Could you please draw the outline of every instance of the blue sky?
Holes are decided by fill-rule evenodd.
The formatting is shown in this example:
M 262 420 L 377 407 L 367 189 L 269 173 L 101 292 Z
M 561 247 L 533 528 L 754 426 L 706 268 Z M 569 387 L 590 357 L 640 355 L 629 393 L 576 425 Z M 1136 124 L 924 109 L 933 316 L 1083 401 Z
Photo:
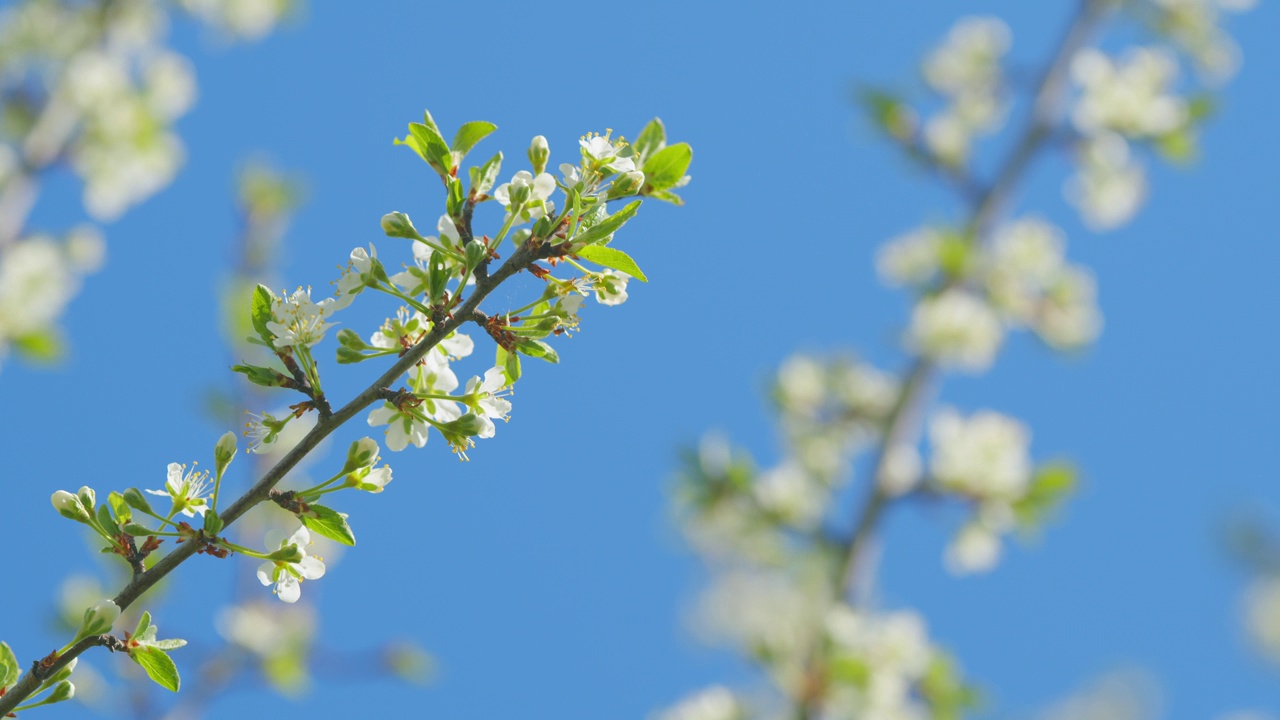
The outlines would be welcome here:
M 56 488 L 160 487 L 167 462 L 206 459 L 219 433 L 200 413 L 206 391 L 229 380 L 215 302 L 233 237 L 232 172 L 255 153 L 306 177 L 309 198 L 290 230 L 281 276 L 286 285 L 326 286 L 352 247 L 374 241 L 393 254 L 377 223 L 391 209 L 430 219 L 442 210 L 438 183 L 423 162 L 390 142 L 428 106 L 447 132 L 465 120 L 493 120 L 501 129 L 476 152 L 504 151 L 514 172 L 531 135 L 548 136 L 554 162 L 571 159 L 579 135 L 608 128 L 631 136 L 655 114 L 696 151 L 684 209 L 650 202 L 620 240 L 651 277 L 619 308 L 588 307 L 582 333 L 560 345 L 560 366 L 526 366 L 511 421 L 460 465 L 437 436 L 424 450 L 391 457 L 396 480 L 382 496 L 352 498 L 348 508 L 361 544 L 307 591 L 322 597 L 326 646 L 360 649 L 397 635 L 415 639 L 439 657 L 441 675 L 425 689 L 385 682 L 322 685 L 299 704 L 253 689 L 218 699 L 217 715 L 489 717 L 638 718 L 705 684 L 753 682 L 730 653 L 698 645 L 684 622 L 704 575 L 668 519 L 667 496 L 678 448 L 717 428 L 771 462 L 777 451 L 760 392 L 772 368 L 793 351 L 855 351 L 891 369 L 904 363 L 894 343 L 906 315 L 906 298 L 879 285 L 870 258 L 880 242 L 925 220 L 955 218 L 956 203 L 877 139 L 850 103 L 856 82 L 918 86 L 915 62 L 961 14 L 996 13 L 1014 28 L 1014 62 L 1034 66 L 1059 33 L 1070 3 L 923 2 L 698 4 L 652 1 L 624 15 L 571 3 L 490 3 L 481 11 L 424 3 L 316 4 L 291 27 L 257 45 L 229 47 L 179 23 L 174 43 L 196 61 L 201 99 L 179 126 L 188 148 L 188 165 L 170 188 L 108 228 L 109 261 L 69 310 L 70 357 L 54 370 L 8 363 L 0 375 L 0 433 L 9 516 L 0 531 L 8 570 L 1 635 L 26 658 L 62 643 L 40 623 L 61 577 L 96 561 L 47 501 Z M 1062 158 L 1037 164 L 1019 201 L 1067 229 L 1072 258 L 1095 269 L 1107 328 L 1096 348 L 1066 361 L 1019 335 L 986 377 L 948 377 L 941 399 L 965 409 L 996 408 L 1030 424 L 1036 457 L 1070 456 L 1084 471 L 1084 488 L 1054 527 L 987 577 L 954 580 L 939 563 L 949 524 L 912 508 L 890 516 L 881 573 L 884 603 L 924 611 L 933 633 L 986 689 L 996 717 L 1018 717 L 1117 666 L 1144 666 L 1163 683 L 1167 718 L 1194 718 L 1275 701 L 1275 671 L 1249 656 L 1236 619 L 1242 576 L 1221 550 L 1217 529 L 1240 506 L 1279 510 L 1274 466 L 1280 380 L 1274 371 L 1280 138 L 1276 133 L 1280 8 L 1266 2 L 1232 27 L 1246 60 L 1203 136 L 1203 158 L 1190 171 L 1151 165 L 1152 199 L 1134 224 L 1102 236 L 1087 233 L 1061 198 Z M 209 618 L 252 562 L 191 564 L 158 623 L 195 640 L 214 638 Z M 33 222 L 61 228 L 80 213 L 71 181 L 52 181 Z M 373 375 L 368 365 L 329 370 L 333 396 L 350 395 Z M 367 333 L 380 307 L 349 318 Z M 366 432 L 356 426 L 338 434 L 343 443 Z M 458 374 L 483 372 L 479 359 Z

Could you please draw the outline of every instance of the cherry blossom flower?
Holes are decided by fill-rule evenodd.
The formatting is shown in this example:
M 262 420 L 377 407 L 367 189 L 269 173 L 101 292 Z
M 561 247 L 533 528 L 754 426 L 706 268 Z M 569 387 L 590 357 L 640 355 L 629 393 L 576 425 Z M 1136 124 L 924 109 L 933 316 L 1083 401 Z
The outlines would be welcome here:
M 301 581 L 321 578 L 325 573 L 325 565 L 321 559 L 307 554 L 306 548 L 311 544 L 310 534 L 305 526 L 301 526 L 291 536 L 278 542 L 278 550 L 285 550 L 291 546 L 297 550 L 286 560 L 268 560 L 261 564 L 256 573 L 259 580 L 264 586 L 274 586 L 273 591 L 279 599 L 287 603 L 294 603 L 299 599 Z M 267 546 L 275 545 L 277 533 L 268 534 Z
M 168 476 L 165 490 L 145 490 L 148 494 L 171 497 L 174 512 L 190 517 L 203 516 L 207 508 L 207 501 L 203 496 L 209 489 L 209 474 L 204 471 L 197 471 L 194 464 L 188 472 L 185 466 L 178 463 L 169 463 L 168 468 Z

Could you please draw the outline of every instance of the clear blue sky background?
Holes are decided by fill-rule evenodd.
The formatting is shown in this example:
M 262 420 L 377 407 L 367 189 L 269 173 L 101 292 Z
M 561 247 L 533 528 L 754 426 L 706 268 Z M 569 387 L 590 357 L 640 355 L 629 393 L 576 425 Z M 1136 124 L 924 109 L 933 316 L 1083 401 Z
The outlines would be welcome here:
M 870 258 L 881 241 L 924 220 L 952 218 L 956 204 L 876 139 L 849 102 L 855 81 L 915 85 L 916 60 L 964 13 L 998 13 L 1014 27 L 1014 61 L 1034 65 L 1056 38 L 1073 2 L 778 3 L 655 2 L 615 9 L 571 3 L 490 3 L 473 11 L 443 3 L 318 3 L 294 26 L 255 46 L 227 48 L 181 23 L 174 40 L 198 65 L 200 104 L 180 125 L 190 160 L 175 185 L 109 228 L 110 261 L 69 310 L 70 358 L 53 371 L 7 364 L 0 375 L 0 448 L 4 449 L 6 579 L 0 633 L 28 659 L 63 642 L 40 624 L 60 578 L 95 561 L 47 500 L 56 488 L 161 486 L 166 462 L 207 458 L 218 433 L 199 412 L 204 392 L 229 378 L 214 302 L 234 230 L 230 179 L 241 158 L 258 151 L 308 178 L 309 198 L 289 234 L 283 281 L 325 288 L 352 247 L 375 240 L 386 256 L 400 249 L 377 228 L 382 213 L 402 209 L 428 226 L 443 204 L 428 167 L 389 141 L 428 106 L 448 132 L 465 120 L 490 119 L 501 127 L 480 149 L 520 158 L 531 135 L 549 137 L 555 162 L 572 159 L 579 134 L 608 127 L 632 136 L 654 114 L 696 149 L 687 207 L 647 206 L 623 241 L 653 279 L 620 308 L 588 307 L 583 333 L 562 345 L 559 367 L 527 365 L 511 421 L 460 465 L 436 436 L 424 450 L 392 456 L 396 480 L 382 496 L 353 498 L 348 505 L 361 545 L 307 592 L 323 597 L 325 644 L 358 649 L 403 634 L 438 654 L 442 671 L 432 686 L 322 684 L 301 704 L 255 690 L 220 698 L 217 716 L 638 718 L 707 683 L 749 684 L 752 678 L 729 653 L 697 645 L 683 621 L 704 576 L 668 520 L 667 496 L 678 447 L 717 427 L 772 461 L 777 451 L 760 392 L 771 370 L 790 352 L 856 350 L 891 368 L 903 362 L 893 343 L 907 312 L 905 298 L 878 285 Z M 994 575 L 955 581 L 938 562 L 950 525 L 929 514 L 907 510 L 890 517 L 882 578 L 886 605 L 922 609 L 934 633 L 990 692 L 994 717 L 1019 717 L 1116 666 L 1145 666 L 1164 684 L 1168 718 L 1205 718 L 1231 707 L 1277 705 L 1276 673 L 1249 656 L 1236 619 L 1242 576 L 1223 554 L 1216 529 L 1233 508 L 1277 503 L 1276 269 L 1280 263 L 1274 207 L 1280 202 L 1279 7 L 1267 1 L 1234 28 L 1247 60 L 1203 137 L 1204 159 L 1189 172 L 1153 167 L 1151 202 L 1133 225 L 1104 236 L 1088 235 L 1061 199 L 1062 159 L 1039 164 L 1021 201 L 1067 228 L 1073 257 L 1096 269 L 1107 327 L 1098 346 L 1068 362 L 1017 336 L 988 377 L 948 379 L 942 398 L 963 408 L 994 407 L 1030 423 L 1037 457 L 1072 456 L 1087 477 L 1081 495 L 1035 548 L 1014 550 Z M 231 573 L 252 574 L 250 560 L 193 563 L 160 625 L 199 640 L 213 637 L 209 616 L 226 595 Z M 59 228 L 78 212 L 70 182 L 53 182 L 35 221 Z M 330 369 L 335 397 L 346 397 L 374 368 Z M 803 295 L 787 294 L 806 273 Z M 48 716 L 77 717 L 74 706 Z

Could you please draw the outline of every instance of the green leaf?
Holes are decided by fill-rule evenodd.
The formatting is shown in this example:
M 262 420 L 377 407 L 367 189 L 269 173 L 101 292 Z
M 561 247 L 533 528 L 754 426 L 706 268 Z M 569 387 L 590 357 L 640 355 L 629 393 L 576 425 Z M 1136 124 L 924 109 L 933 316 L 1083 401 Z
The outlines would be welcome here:
M 680 143 L 662 148 L 646 161 L 643 167 L 645 178 L 646 188 L 652 190 L 665 190 L 674 186 L 683 178 L 692 160 L 692 150 L 688 143 Z
M 123 496 L 120 493 L 112 491 L 108 496 L 108 504 L 113 512 L 118 524 L 129 523 L 132 519 L 132 510 Z
M 521 374 L 520 358 L 518 353 L 510 353 L 498 345 L 495 366 L 503 368 L 506 379 L 508 385 L 513 385 L 519 378 Z
M 356 542 L 352 531 L 344 514 L 339 513 L 331 508 L 315 504 L 311 504 L 308 512 L 297 515 L 302 523 L 311 530 L 322 536 L 348 546 L 354 546 Z
M 643 282 L 647 282 L 647 278 L 632 258 L 624 252 L 609 246 L 597 245 L 589 245 L 574 253 L 580 257 L 603 266 L 624 272 Z
M 685 203 L 680 196 L 668 190 L 650 190 L 643 193 L 647 197 L 652 198 L 673 204 L 677 206 L 681 206 Z
M 409 134 L 404 140 L 396 140 L 395 144 L 408 145 L 442 177 L 448 177 L 452 162 L 451 151 L 428 114 L 425 119 L 431 122 L 427 124 L 411 123 L 409 127 Z
M 130 653 L 131 657 L 140 665 L 151 679 L 159 685 L 173 692 L 177 692 L 180 686 L 180 677 L 175 664 L 165 651 L 157 647 L 151 646 L 139 646 Z
M 572 243 L 589 245 L 603 240 L 611 235 L 619 229 L 637 213 L 642 201 L 635 200 L 625 206 L 614 214 L 607 217 L 572 239 Z
M 132 634 L 133 639 L 139 637 L 151 626 L 151 616 L 148 611 L 144 611 L 140 617 L 135 629 Z
M 102 528 L 114 536 L 119 534 L 120 530 L 111 514 L 109 504 L 105 503 L 98 506 L 96 513 L 97 522 L 102 526 Z
M 49 362 L 57 360 L 64 355 L 64 344 L 58 332 L 52 328 L 46 328 L 21 335 L 12 339 L 11 344 L 14 349 L 28 360 L 40 362 Z
M 246 364 L 232 366 L 231 371 L 244 374 L 251 383 L 264 387 L 281 387 L 285 385 L 287 380 L 283 374 L 270 368 Z
M 12 687 L 17 681 L 21 674 L 21 668 L 15 655 L 9 645 L 5 642 L 0 642 L 0 686 L 6 689 Z
M 638 164 L 642 166 L 647 159 L 665 146 L 666 137 L 665 128 L 661 120 L 655 117 L 642 130 L 631 144 L 638 154 L 639 160 Z
M 263 341 L 270 347 L 275 337 L 266 324 L 273 320 L 272 308 L 274 297 L 273 292 L 263 284 L 257 284 L 251 302 L 251 316 L 253 327 Z
M 463 124 L 456 133 L 452 146 L 455 164 L 460 162 L 478 142 L 496 130 L 497 126 L 492 123 L 484 121 L 474 121 Z
M 1077 473 L 1071 465 L 1061 462 L 1053 462 L 1044 465 L 1037 469 L 1024 495 L 1012 505 L 1018 523 L 1025 529 L 1034 529 L 1040 525 L 1059 508 L 1075 488 L 1077 483 Z
M 487 194 L 496 183 L 500 172 L 503 159 L 503 154 L 499 152 L 479 168 L 472 168 L 470 174 L 472 186 L 471 191 L 477 196 Z
M 516 346 L 517 351 L 533 357 L 542 359 L 552 363 L 559 363 L 559 358 L 557 353 L 550 345 L 543 341 L 539 340 L 529 340 L 518 343 Z

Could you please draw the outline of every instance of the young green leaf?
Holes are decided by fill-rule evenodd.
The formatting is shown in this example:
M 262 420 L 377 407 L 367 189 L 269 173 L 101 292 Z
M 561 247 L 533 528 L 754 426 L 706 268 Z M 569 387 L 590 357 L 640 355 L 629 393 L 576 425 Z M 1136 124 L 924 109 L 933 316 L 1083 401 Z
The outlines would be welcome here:
M 251 301 L 251 314 L 252 324 L 262 340 L 270 347 L 275 337 L 266 324 L 273 320 L 272 308 L 274 296 L 273 292 L 264 285 L 260 284 L 255 289 Z
M 589 245 L 603 240 L 611 235 L 619 229 L 637 213 L 642 201 L 636 200 L 628 204 L 618 211 L 597 223 L 572 239 L 574 245 L 582 244 Z
M 498 346 L 495 362 L 495 367 L 502 367 L 504 372 L 508 385 L 512 385 L 519 380 L 521 373 L 519 353 L 510 353 L 500 346 Z
M 680 143 L 662 148 L 646 161 L 643 167 L 645 177 L 646 191 L 665 190 L 676 185 L 684 176 L 692 160 L 692 148 L 686 143 Z
M 542 359 L 552 363 L 559 363 L 559 358 L 557 353 L 550 345 L 543 341 L 539 340 L 527 340 L 517 344 L 516 348 L 518 352 L 534 357 Z
M 309 511 L 298 516 L 301 521 L 306 527 L 320 535 L 345 545 L 352 546 L 356 543 L 353 533 L 347 521 L 346 516 L 328 507 L 312 504 Z
M 666 135 L 664 126 L 661 120 L 655 117 L 642 130 L 631 144 L 638 156 L 637 165 L 643 167 L 645 161 L 655 153 L 665 147 Z
M 459 163 L 479 141 L 493 132 L 498 128 L 495 124 L 484 121 L 474 121 L 463 124 L 458 130 L 452 144 L 452 150 L 455 164 Z
M 144 611 L 141 616 L 133 632 L 132 637 L 136 638 L 143 635 L 151 625 L 151 617 L 149 612 Z
M 471 181 L 472 185 L 471 192 L 478 196 L 487 194 L 496 183 L 501 169 L 503 154 L 499 152 L 480 167 L 471 169 Z
M 21 668 L 15 655 L 9 645 L 5 642 L 0 642 L 0 688 L 9 688 L 15 684 L 21 675 Z
M 180 685 L 180 677 L 175 664 L 165 651 L 157 647 L 144 645 L 135 648 L 129 653 L 133 660 L 142 667 L 152 681 L 171 691 L 178 692 Z
M 643 282 L 647 282 L 647 278 L 632 258 L 624 252 L 609 246 L 597 245 L 589 245 L 578 250 L 575 254 L 582 258 L 603 266 L 624 272 Z

